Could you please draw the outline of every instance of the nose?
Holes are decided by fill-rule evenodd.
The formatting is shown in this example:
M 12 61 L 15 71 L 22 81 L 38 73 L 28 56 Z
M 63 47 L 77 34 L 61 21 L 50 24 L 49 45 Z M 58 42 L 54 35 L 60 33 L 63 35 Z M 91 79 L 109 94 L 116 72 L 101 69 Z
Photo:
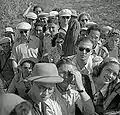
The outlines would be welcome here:
M 49 94 L 49 90 L 47 89 L 45 89 L 44 93 L 43 91 L 44 95 L 48 95 Z

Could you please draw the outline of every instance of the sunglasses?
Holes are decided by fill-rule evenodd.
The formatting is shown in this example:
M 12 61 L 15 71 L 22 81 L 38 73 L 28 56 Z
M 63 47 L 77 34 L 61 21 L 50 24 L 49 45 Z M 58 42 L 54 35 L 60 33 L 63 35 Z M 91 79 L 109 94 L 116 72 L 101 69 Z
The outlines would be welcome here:
M 86 21 L 87 23 L 88 19 L 83 19 L 81 20 L 82 22 Z
M 85 50 L 88 54 L 91 50 L 92 49 L 87 48 L 79 47 L 79 51 L 81 51 L 81 52 Z
M 65 19 L 69 19 L 71 17 L 67 16 L 63 16 L 62 18 Z
M 24 31 L 20 31 L 20 34 L 26 33 L 25 34 L 29 31 L 25 30 Z

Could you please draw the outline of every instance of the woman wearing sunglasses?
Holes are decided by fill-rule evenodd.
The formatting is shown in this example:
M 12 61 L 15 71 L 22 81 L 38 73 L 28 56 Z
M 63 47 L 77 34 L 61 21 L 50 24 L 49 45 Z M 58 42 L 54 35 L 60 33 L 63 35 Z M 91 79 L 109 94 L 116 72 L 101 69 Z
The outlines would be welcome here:
M 91 18 L 89 14 L 85 12 L 82 12 L 79 16 L 78 20 L 80 24 L 81 28 L 85 27 L 85 24 L 91 20 Z

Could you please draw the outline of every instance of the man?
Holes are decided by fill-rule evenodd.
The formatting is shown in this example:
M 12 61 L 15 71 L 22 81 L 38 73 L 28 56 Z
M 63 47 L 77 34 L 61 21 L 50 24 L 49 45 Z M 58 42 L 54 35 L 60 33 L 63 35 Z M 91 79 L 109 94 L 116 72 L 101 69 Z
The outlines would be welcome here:
M 9 37 L 2 37 L 4 38 L 0 39 L 0 44 L 1 48 L 0 51 L 1 49 L 0 54 L 0 80 L 1 78 L 3 82 L 5 87 L 3 88 L 7 88 L 11 81 L 14 75 L 12 65 L 12 61 L 10 59 L 12 45 L 11 40 Z
M 58 18 L 60 26 L 59 31 L 60 32 L 65 34 L 65 36 L 68 29 L 68 24 L 71 17 L 71 13 L 72 14 L 70 10 L 68 9 L 64 9 L 60 11 L 58 17 L 59 15 L 59 20 Z
M 70 57 L 75 64 L 75 65 L 82 75 L 83 81 L 83 83 L 86 89 L 86 84 L 87 85 L 92 86 L 92 90 L 91 92 L 87 92 L 88 89 L 87 88 L 86 91 L 91 97 L 91 93 L 94 92 L 94 84 L 92 79 L 91 74 L 93 70 L 93 67 L 100 63 L 103 59 L 101 57 L 94 55 L 92 55 L 93 48 L 93 44 L 92 40 L 88 37 L 84 37 L 86 36 L 78 38 L 77 42 L 76 43 L 76 52 L 77 54 L 73 56 L 70 56 Z
M 109 57 L 109 53 L 106 47 L 103 46 L 100 38 L 101 33 L 100 32 L 100 27 L 96 24 L 91 25 L 93 26 L 88 27 L 87 31 L 89 36 L 90 36 L 94 43 L 94 47 L 93 54 L 98 55 L 96 56 L 101 56 L 103 59 L 107 57 Z
M 25 58 L 21 60 L 18 65 L 19 71 L 19 73 L 13 78 L 11 83 L 9 87 L 7 92 L 11 93 L 15 93 L 19 95 L 19 96 L 24 98 L 27 92 L 29 91 L 30 87 L 30 83 L 26 82 L 26 79 L 30 76 L 34 66 L 36 62 L 34 62 L 36 61 L 32 59 L 34 58 Z
M 55 84 L 58 83 L 59 83 L 63 81 L 63 78 L 58 75 L 58 73 L 56 65 L 51 63 L 38 63 L 34 66 L 31 76 L 27 79 L 32 82 L 32 85 L 30 91 L 28 92 L 28 96 L 26 96 L 26 99 L 32 103 L 33 105 L 35 115 L 41 115 L 45 113 L 46 112 L 45 110 L 46 106 L 50 104 L 51 102 L 52 106 L 57 106 L 53 104 L 57 103 L 53 97 L 52 99 L 53 92 L 54 94 Z
M 29 32 L 30 34 L 31 25 L 29 23 L 25 22 L 22 22 L 18 24 L 17 27 L 17 28 L 19 32 L 20 36 L 16 42 L 13 46 L 11 55 L 10 59 L 12 59 L 13 69 L 14 69 L 14 73 L 18 72 L 17 67 L 20 60 L 24 58 L 29 58 L 31 57 L 35 59 L 36 60 L 38 60 L 39 53 L 38 52 L 40 42 L 39 44 L 40 41 L 39 38 L 38 38 L 34 36 L 30 36 Z

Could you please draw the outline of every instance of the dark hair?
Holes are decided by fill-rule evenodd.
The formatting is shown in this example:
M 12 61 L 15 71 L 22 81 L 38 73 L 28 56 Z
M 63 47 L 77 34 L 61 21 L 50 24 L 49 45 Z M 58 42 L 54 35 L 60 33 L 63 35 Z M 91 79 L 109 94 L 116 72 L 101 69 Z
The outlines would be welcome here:
M 33 11 L 35 11 L 35 9 L 40 8 L 41 8 L 42 11 L 44 11 L 44 10 L 41 6 L 37 5 L 35 7 L 34 5 Z
M 59 12 L 63 9 L 61 8 L 55 8 L 51 11 L 55 11 Z
M 58 20 L 57 18 L 49 18 L 47 21 L 48 24 L 55 23 L 53 24 L 59 25 Z
M 75 46 L 77 46 L 81 43 L 79 42 L 85 41 L 89 41 L 93 44 L 94 44 L 92 39 L 91 38 L 87 36 L 83 36 L 79 35 L 76 42 Z
M 58 69 L 61 65 L 65 64 L 69 64 L 75 66 L 75 64 L 76 63 L 72 62 L 72 59 L 68 57 L 61 57 L 61 58 L 56 64 L 56 65 Z
M 65 35 L 65 34 L 60 32 L 60 33 L 55 34 L 55 35 L 52 40 L 52 47 L 55 47 L 56 45 L 56 40 L 59 39 L 63 39 L 64 41 Z
M 118 64 L 118 63 L 113 61 L 109 62 L 106 62 L 102 61 L 101 63 L 93 68 L 93 72 L 92 75 L 93 77 L 97 77 L 100 76 L 101 73 L 104 67 L 111 63 L 113 63 Z
M 93 25 L 92 25 L 87 29 L 87 33 L 90 34 L 91 31 L 97 31 L 101 32 L 100 26 L 96 24 Z
M 117 36 L 119 36 L 120 38 L 120 31 L 117 29 L 113 29 L 108 32 L 108 37 Z
M 32 111 L 32 107 L 31 103 L 27 102 L 29 101 L 25 101 L 23 102 L 19 103 L 21 104 L 16 105 L 14 109 L 13 109 L 9 115 L 28 115 L 29 111 L 33 112 Z
M 83 12 L 79 15 L 78 20 L 79 22 L 81 19 L 81 17 L 86 16 L 87 16 L 90 21 L 91 19 L 91 18 L 89 14 L 85 12 Z
M 22 65 L 27 62 L 28 63 L 32 64 L 32 66 L 33 68 L 35 64 L 36 63 L 30 60 L 25 60 L 27 61 L 23 61 L 20 66 L 24 66 Z

